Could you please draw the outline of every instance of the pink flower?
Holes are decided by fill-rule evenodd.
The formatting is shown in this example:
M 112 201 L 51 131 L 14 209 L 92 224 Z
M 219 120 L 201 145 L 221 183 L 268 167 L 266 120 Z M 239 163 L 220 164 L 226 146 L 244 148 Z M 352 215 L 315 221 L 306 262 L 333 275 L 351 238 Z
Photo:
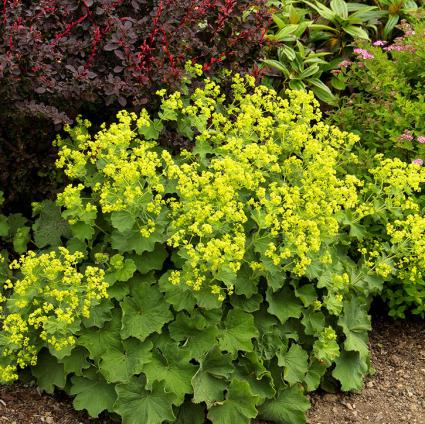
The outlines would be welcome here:
M 371 53 L 364 49 L 358 48 L 356 48 L 352 51 L 356 54 L 359 55 L 362 59 L 366 60 L 369 59 L 373 59 L 374 57 Z
M 348 60 L 344 60 L 338 64 L 338 67 L 341 68 L 346 68 L 352 64 L 352 62 Z
M 389 51 L 396 51 L 398 52 L 406 50 L 406 46 L 400 45 L 391 45 L 389 46 L 384 48 L 384 50 Z
M 374 47 L 375 46 L 383 46 L 387 44 L 387 42 L 383 40 L 378 40 L 372 43 Z
M 412 162 L 412 164 L 416 164 L 417 165 L 422 166 L 424 162 L 422 161 L 424 160 L 417 158 L 419 159 L 414 159 Z
M 417 139 L 418 142 L 422 144 L 425 144 L 425 136 L 418 136 Z
M 408 130 L 404 130 L 403 134 L 399 136 L 399 140 L 402 141 L 412 141 L 413 139 L 413 137 L 410 131 Z

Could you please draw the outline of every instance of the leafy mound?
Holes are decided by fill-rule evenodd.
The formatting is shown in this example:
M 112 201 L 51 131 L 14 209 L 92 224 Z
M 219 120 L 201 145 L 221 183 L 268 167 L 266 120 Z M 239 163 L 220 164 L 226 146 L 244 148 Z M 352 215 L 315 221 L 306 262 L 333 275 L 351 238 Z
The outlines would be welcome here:
M 400 255 L 419 264 L 414 250 L 406 248 L 411 239 L 400 240 L 391 235 L 401 216 L 416 222 L 416 192 L 425 179 L 424 169 L 416 165 L 380 159 L 365 182 L 347 172 L 347 168 L 357 157 L 350 151 L 358 138 L 323 123 L 312 94 L 289 91 L 285 100 L 270 89 L 255 86 L 252 77 L 233 76 L 232 91 L 226 98 L 218 85 L 208 79 L 189 96 L 186 89 L 168 96 L 163 90 L 159 117 L 121 112 L 117 121 L 91 137 L 87 120 L 68 130 L 69 139 L 57 139 L 61 154 L 57 163 L 76 184 L 70 184 L 56 200 L 69 227 L 53 232 L 39 223 L 37 240 L 54 250 L 59 241 L 66 243 L 65 262 L 58 261 L 53 277 L 44 253 L 20 258 L 25 267 L 8 282 L 4 298 L 3 325 L 0 342 L 3 369 L 12 370 L 29 364 L 40 386 L 48 391 L 63 387 L 75 396 L 74 406 L 96 416 L 104 410 L 120 415 L 124 423 L 203 423 L 206 415 L 214 424 L 247 423 L 256 416 L 279 423 L 303 424 L 309 404 L 305 394 L 319 386 L 340 385 L 343 390 L 359 390 L 369 369 L 368 334 L 371 322 L 367 312 L 371 294 L 378 293 L 393 271 L 391 263 Z M 169 129 L 195 142 L 195 149 L 173 157 L 154 141 Z M 12 313 L 22 323 L 16 334 L 6 331 Z M 39 356 L 35 366 L 33 355 L 17 363 L 13 360 L 28 349 Z M 62 350 L 44 333 L 69 341 Z M 85 255 L 84 263 L 72 265 L 67 258 L 81 256 Z M 54 302 L 49 300 L 48 279 L 53 279 Z M 62 292 L 81 293 L 79 304 Z M 50 208 L 39 216 L 56 216 Z M 37 325 L 30 319 L 39 308 Z M 33 291 L 27 281 L 44 288 Z M 109 298 L 103 294 L 102 273 Z M 15 311 L 16 302 L 26 305 Z M 84 283 L 92 276 L 94 284 Z
M 397 38 L 392 45 L 382 41 L 377 42 L 380 47 L 368 46 L 370 59 L 358 61 L 343 69 L 340 75 L 354 91 L 351 95 L 342 99 L 339 109 L 330 117 L 330 121 L 342 128 L 360 135 L 362 143 L 355 149 L 363 165 L 356 167 L 356 175 L 366 171 L 373 161 L 373 156 L 378 153 L 422 166 L 425 159 L 425 101 L 425 87 L 423 83 L 423 69 L 425 65 L 425 26 L 422 20 L 412 26 L 404 22 L 398 28 L 403 31 L 403 35 Z M 398 318 L 404 318 L 407 311 L 425 318 L 425 278 L 422 265 L 407 263 L 409 269 L 398 273 L 398 278 L 393 279 L 385 288 L 382 296 L 389 306 L 389 315 Z M 424 242 L 425 220 L 420 218 L 425 208 L 425 195 L 418 197 L 419 207 L 416 212 L 417 217 L 409 217 L 407 222 L 402 216 L 396 227 L 391 230 L 393 238 L 414 240 L 416 256 L 425 259 L 425 246 Z M 405 267 L 402 263 L 395 264 L 401 271 Z M 358 119 L 359 116 L 366 116 L 366 119 Z M 413 246 L 409 243 L 406 247 L 409 249 Z M 405 183 L 400 179 L 399 184 Z

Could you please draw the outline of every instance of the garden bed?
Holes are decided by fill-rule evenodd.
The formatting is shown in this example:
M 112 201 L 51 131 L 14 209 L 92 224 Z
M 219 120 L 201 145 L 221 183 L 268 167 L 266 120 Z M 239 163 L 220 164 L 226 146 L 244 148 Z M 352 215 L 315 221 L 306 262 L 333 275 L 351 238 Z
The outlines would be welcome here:
M 371 344 L 372 360 L 376 373 L 368 379 L 362 394 L 332 394 L 316 393 L 311 396 L 312 408 L 308 416 L 308 424 L 343 424 L 347 423 L 366 424 L 392 424 L 396 423 L 423 424 L 425 414 L 425 321 L 393 321 L 377 319 L 371 334 Z M 2 423 L 11 424 L 15 421 L 20 424 L 37 424 L 41 423 L 54 424 L 108 424 L 113 422 L 107 419 L 89 419 L 86 414 L 74 411 L 70 402 L 65 396 L 54 397 L 42 394 L 36 389 L 17 385 L 0 387 L 0 418 Z
M 84 0 L 5 2 L 0 7 L 0 188 L 0 385 L 0 424 L 50 423 L 197 424 L 358 424 L 425 424 L 425 323 L 425 268 L 425 113 L 423 73 L 425 66 L 425 10 L 419 0 L 314 0 Z

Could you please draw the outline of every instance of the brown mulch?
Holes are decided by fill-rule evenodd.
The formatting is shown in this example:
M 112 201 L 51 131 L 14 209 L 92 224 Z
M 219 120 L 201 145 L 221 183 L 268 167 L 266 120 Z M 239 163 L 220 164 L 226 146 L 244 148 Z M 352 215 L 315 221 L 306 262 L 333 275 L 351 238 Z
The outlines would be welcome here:
M 72 401 L 64 395 L 58 395 L 55 397 L 42 393 L 36 388 L 16 384 L 12 386 L 0 386 L 0 423 L 3 424 L 99 424 L 113 424 L 112 420 L 106 418 L 90 419 L 86 413 L 73 410 L 72 405 Z
M 425 424 L 425 321 L 404 321 L 396 322 L 385 320 L 379 320 L 374 323 L 371 339 L 372 360 L 376 373 L 367 380 L 363 391 L 359 394 L 326 394 L 316 393 L 311 396 L 312 408 L 308 415 L 308 424 L 397 424 L 401 423 L 416 424 Z M 54 397 L 40 393 L 34 388 L 16 385 L 0 387 L 0 424 L 37 424 L 43 423 L 52 424 L 113 424 L 108 418 L 91 419 L 84 413 L 74 411 L 70 400 L 64 396 Z

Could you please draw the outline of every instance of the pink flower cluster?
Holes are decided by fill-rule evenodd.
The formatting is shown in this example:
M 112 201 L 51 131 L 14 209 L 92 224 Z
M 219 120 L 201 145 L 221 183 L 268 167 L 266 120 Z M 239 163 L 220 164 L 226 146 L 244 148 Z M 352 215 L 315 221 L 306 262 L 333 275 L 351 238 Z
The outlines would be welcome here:
M 395 44 L 385 47 L 384 48 L 385 51 L 398 51 L 396 52 L 404 51 L 408 50 L 408 47 L 404 45 L 398 45 Z
M 387 43 L 387 41 L 379 40 L 376 41 L 371 44 L 374 46 L 385 46 Z
M 346 68 L 350 66 L 351 64 L 352 66 L 352 62 L 348 60 L 344 60 L 338 64 L 338 67 L 341 68 Z
M 422 161 L 424 160 L 417 158 L 419 159 L 414 159 L 412 162 L 412 163 L 417 165 L 422 166 L 424 162 Z
M 410 131 L 406 129 L 399 137 L 399 141 L 412 141 L 414 138 L 411 132 L 412 131 Z M 425 144 L 425 136 L 417 136 L 416 140 L 420 143 L 423 144 Z
M 399 140 L 402 141 L 412 141 L 413 139 L 414 138 L 409 130 L 404 130 L 403 134 L 399 136 Z
M 359 55 L 362 59 L 366 60 L 369 59 L 373 59 L 374 57 L 371 53 L 364 49 L 358 48 L 356 48 L 352 51 L 356 54 Z

